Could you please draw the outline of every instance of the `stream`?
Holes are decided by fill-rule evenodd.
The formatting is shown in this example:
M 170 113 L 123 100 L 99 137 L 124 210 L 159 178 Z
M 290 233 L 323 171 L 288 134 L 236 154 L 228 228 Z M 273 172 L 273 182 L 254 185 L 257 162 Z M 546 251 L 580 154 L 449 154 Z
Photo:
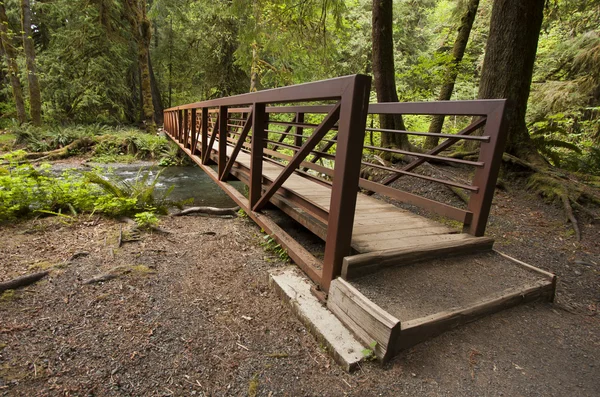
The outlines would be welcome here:
M 136 180 L 140 171 L 150 173 L 149 182 L 154 180 L 157 173 L 160 173 L 156 187 L 157 192 L 164 192 L 172 186 L 175 186 L 168 198 L 174 201 L 178 201 L 193 198 L 193 206 L 206 206 L 226 208 L 233 207 L 237 205 L 198 165 L 182 166 L 158 167 L 145 162 L 141 164 L 110 164 L 101 166 L 111 169 L 111 174 L 127 182 L 132 182 Z M 229 182 L 238 189 L 242 189 L 244 185 L 240 181 Z

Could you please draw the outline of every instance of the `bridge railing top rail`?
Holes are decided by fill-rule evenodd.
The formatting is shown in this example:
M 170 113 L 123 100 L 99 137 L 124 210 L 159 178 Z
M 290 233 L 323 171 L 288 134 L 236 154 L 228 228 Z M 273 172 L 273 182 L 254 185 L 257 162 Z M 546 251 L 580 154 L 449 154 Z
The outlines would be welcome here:
M 322 204 L 308 203 L 306 209 L 326 224 L 326 249 L 323 272 L 317 272 L 325 289 L 338 272 L 341 260 L 349 251 L 355 202 L 349 199 L 359 188 L 417 206 L 463 223 L 465 231 L 476 236 L 484 235 L 505 141 L 504 114 L 505 100 L 475 100 L 368 104 L 370 81 L 369 77 L 357 75 L 182 105 L 165 110 L 165 130 L 194 154 L 198 151 L 204 163 L 217 156 L 219 179 L 226 180 L 240 151 L 250 155 L 249 180 L 249 210 L 259 211 L 273 195 L 285 188 L 284 182 L 296 172 L 331 187 L 331 201 Z M 400 115 L 410 117 L 433 117 L 456 116 L 461 118 L 458 128 L 440 134 L 396 128 L 375 122 L 377 115 Z M 436 197 L 427 197 L 392 186 L 393 182 L 404 176 L 465 191 L 469 202 L 463 207 L 456 207 Z M 433 175 L 416 168 L 431 162 L 473 167 L 472 179 L 466 182 L 445 176 Z M 436 138 L 443 141 L 431 149 L 415 149 L 418 145 L 399 148 L 386 144 L 384 136 L 400 135 L 412 139 Z M 448 148 L 466 140 L 478 146 L 476 158 L 466 159 L 449 157 Z M 281 175 L 271 178 L 262 174 L 263 163 L 275 163 L 282 167 Z M 390 158 L 401 156 L 408 163 L 400 166 L 381 159 L 386 156 Z M 370 178 L 368 170 L 379 170 L 379 178 Z

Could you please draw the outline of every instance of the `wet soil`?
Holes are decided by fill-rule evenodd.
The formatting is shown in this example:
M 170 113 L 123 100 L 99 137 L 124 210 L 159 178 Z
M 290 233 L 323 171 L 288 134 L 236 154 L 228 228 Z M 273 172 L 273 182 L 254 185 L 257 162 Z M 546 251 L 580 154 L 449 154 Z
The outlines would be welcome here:
M 597 314 L 600 295 L 600 226 L 582 220 L 583 242 L 577 243 L 560 209 L 526 192 L 523 185 L 511 184 L 508 191 L 497 191 L 487 234 L 496 237 L 498 250 L 558 275 L 557 303 L 532 303 L 498 313 L 446 333 L 403 352 L 383 368 L 375 362 L 365 362 L 354 374 L 343 373 L 268 286 L 267 270 L 284 265 L 259 245 L 263 241 L 259 229 L 246 219 L 217 219 L 201 217 L 163 218 L 161 225 L 169 234 L 143 232 L 141 240 L 116 247 L 121 223 L 101 218 L 81 218 L 67 225 L 56 217 L 0 226 L 0 281 L 48 267 L 52 270 L 49 278 L 0 298 L 0 396 L 352 396 L 447 395 L 600 396 L 600 318 Z M 86 285 L 82 282 L 119 266 L 130 270 L 108 282 Z M 90 254 L 69 261 L 73 254 L 84 251 Z

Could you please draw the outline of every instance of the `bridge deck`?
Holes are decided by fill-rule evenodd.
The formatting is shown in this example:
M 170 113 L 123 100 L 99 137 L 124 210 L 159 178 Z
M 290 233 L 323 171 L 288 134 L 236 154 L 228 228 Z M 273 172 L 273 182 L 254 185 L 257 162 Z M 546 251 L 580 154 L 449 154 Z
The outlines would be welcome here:
M 373 197 L 358 192 L 352 240 L 352 246 L 358 253 L 366 253 L 375 251 L 390 250 L 412 247 L 416 249 L 433 245 L 437 243 L 444 242 L 451 245 L 455 241 L 459 246 L 464 240 L 473 238 L 470 234 L 460 233 L 456 230 Z M 325 212 L 329 212 L 331 195 L 331 189 L 300 174 L 294 173 L 283 183 L 283 188 L 297 196 L 313 204 Z M 263 161 L 263 174 L 266 179 L 274 181 L 284 167 L 269 161 Z M 240 151 L 236 159 L 239 168 L 249 170 L 251 158 L 248 152 Z M 228 143 L 227 150 L 228 158 L 232 153 L 233 149 L 232 145 Z M 306 226 L 318 235 L 319 231 L 312 227 L 309 222 Z

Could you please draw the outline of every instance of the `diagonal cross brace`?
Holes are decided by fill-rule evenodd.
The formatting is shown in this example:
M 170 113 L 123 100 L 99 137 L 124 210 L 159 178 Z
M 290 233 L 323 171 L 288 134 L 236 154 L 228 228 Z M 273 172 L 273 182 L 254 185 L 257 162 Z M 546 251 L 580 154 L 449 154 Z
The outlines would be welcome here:
M 324 137 L 329 130 L 333 127 L 338 120 L 340 115 L 340 103 L 338 103 L 334 108 L 325 118 L 315 130 L 313 134 L 302 146 L 296 153 L 287 165 L 276 179 L 271 185 L 267 191 L 259 200 L 252 209 L 254 211 L 258 211 L 263 208 L 274 194 L 297 168 L 306 157 Z
M 458 138 L 449 138 L 434 148 L 425 153 L 428 155 L 435 155 L 445 150 L 460 140 L 459 136 L 469 135 L 484 125 L 487 119 L 484 117 L 473 122 L 468 126 L 456 134 Z M 428 158 L 418 158 L 400 169 L 402 171 L 409 171 L 428 161 Z M 406 174 L 395 174 L 383 180 L 380 184 L 388 185 Z
M 240 151 L 244 144 L 252 125 L 252 112 L 250 112 L 246 120 L 242 131 L 236 144 L 226 165 L 225 168 L 219 178 L 221 180 L 226 180 L 237 157 Z
M 214 144 L 216 136 L 216 132 L 218 124 L 218 113 L 217 115 L 217 119 L 212 126 L 211 138 L 208 146 L 207 147 L 206 153 L 204 153 L 203 162 L 205 165 L 208 160 Z

